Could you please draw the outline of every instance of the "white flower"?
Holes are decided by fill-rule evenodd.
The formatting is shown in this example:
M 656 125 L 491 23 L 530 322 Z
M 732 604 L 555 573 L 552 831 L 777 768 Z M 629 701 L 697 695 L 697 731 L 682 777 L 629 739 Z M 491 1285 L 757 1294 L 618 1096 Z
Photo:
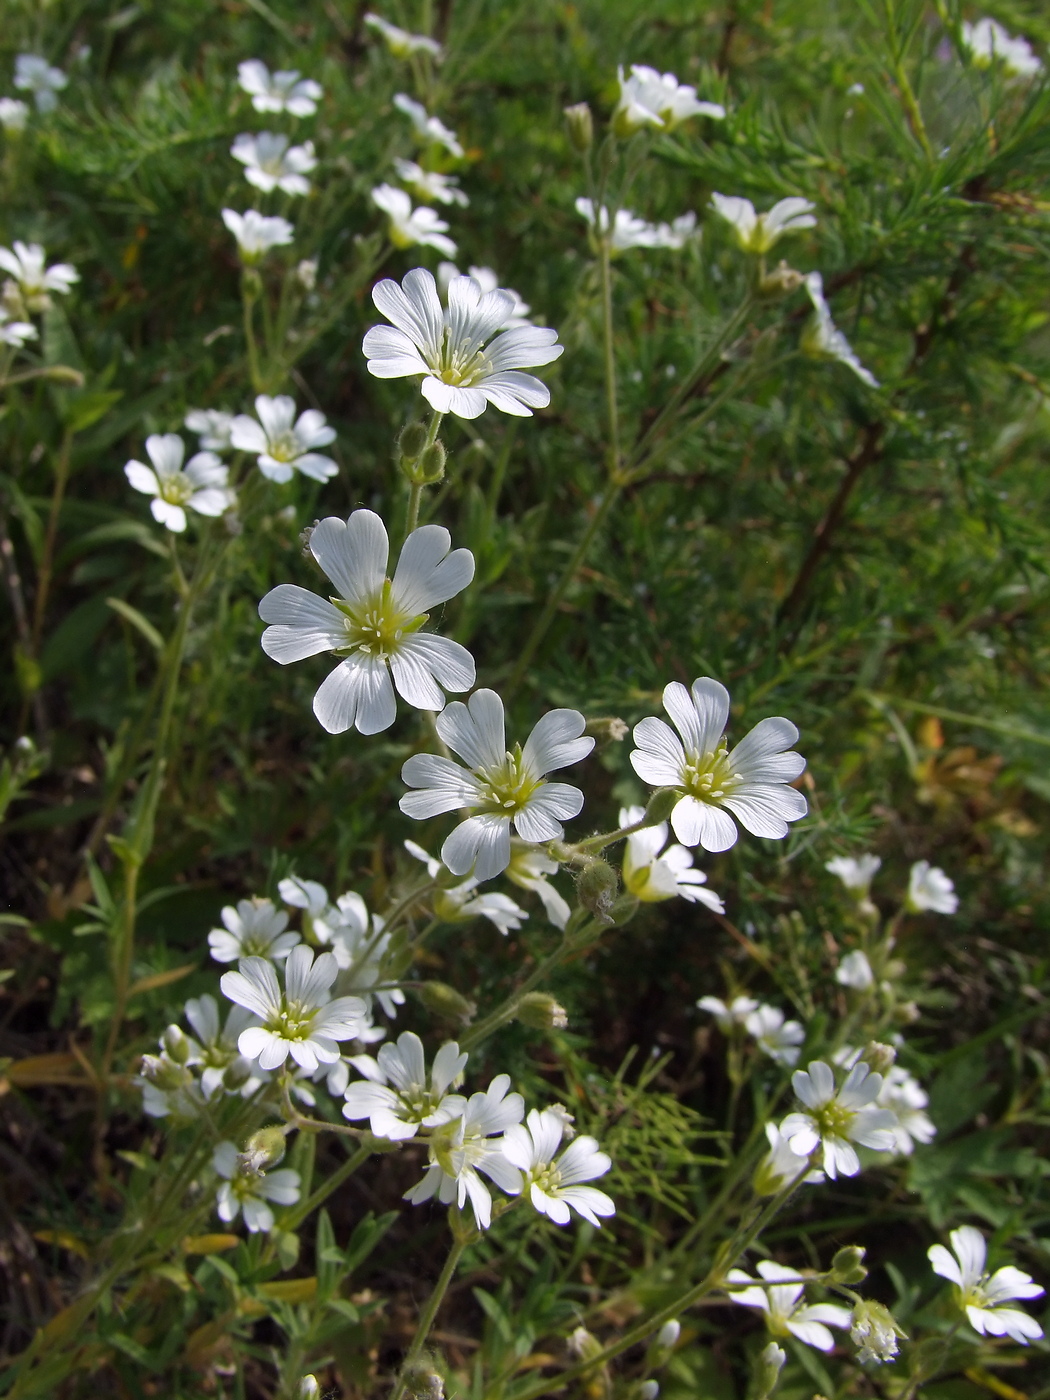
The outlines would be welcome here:
M 245 1223 L 250 1233 L 269 1232 L 274 1227 L 274 1216 L 268 1202 L 283 1205 L 295 1204 L 300 1198 L 300 1174 L 293 1169 L 283 1168 L 266 1174 L 252 1167 L 233 1142 L 223 1141 L 216 1146 L 213 1155 L 213 1168 L 224 1180 L 217 1197 L 217 1211 L 220 1219 L 230 1224 L 243 1209 Z
M 243 261 L 247 263 L 255 263 L 267 252 L 274 247 L 286 245 L 292 242 L 294 234 L 293 225 L 285 219 L 277 216 L 265 216 L 253 209 L 241 214 L 225 207 L 222 211 L 223 222 L 236 239 Z
M 373 12 L 369 12 L 364 15 L 364 24 L 379 33 L 386 42 L 391 53 L 398 58 L 407 58 L 417 53 L 427 53 L 440 61 L 442 53 L 441 45 L 431 37 L 411 33 L 387 21 Z
M 808 1157 L 797 1155 L 776 1125 L 766 1122 L 765 1129 L 770 1149 L 756 1171 L 755 1178 L 756 1190 L 765 1195 L 777 1194 L 801 1178 L 808 1184 L 817 1184 L 825 1181 L 823 1170 L 810 1168 Z
M 625 78 L 622 66 L 618 70 L 620 97 L 613 115 L 613 122 L 618 132 L 625 135 L 647 126 L 668 131 L 689 118 L 700 114 L 722 120 L 727 113 L 720 104 L 697 100 L 695 87 L 679 83 L 673 73 L 663 73 L 644 65 L 631 65 L 630 78 Z
M 468 1056 L 453 1040 L 441 1046 L 434 1058 L 431 1073 L 427 1075 L 422 1041 L 413 1032 L 402 1032 L 396 1044 L 382 1045 L 376 1059 L 366 1055 L 354 1056 L 350 1062 L 365 1078 L 350 1084 L 345 1091 L 344 1117 L 352 1121 L 368 1118 L 373 1135 L 393 1141 L 405 1141 L 415 1136 L 421 1127 L 433 1128 L 446 1123 L 461 1113 L 466 1102 L 463 1096 L 448 1092 L 460 1082 Z
M 364 996 L 369 1007 L 373 995 L 378 999 L 386 1015 L 393 1018 L 405 999 L 404 992 L 394 986 L 371 990 L 382 980 L 383 962 L 390 945 L 390 933 L 383 933 L 384 921 L 377 913 L 370 916 L 362 897 L 352 890 L 339 896 L 333 905 L 327 903 L 322 912 L 314 916 L 312 922 L 313 932 L 320 942 L 329 947 L 335 956 L 340 970 L 348 974 L 343 983 Z
M 784 1013 L 778 1008 L 763 1003 L 748 1015 L 745 1022 L 745 1028 L 755 1039 L 760 1050 L 776 1062 L 791 1067 L 798 1062 L 801 1045 L 805 1038 L 805 1030 L 799 1022 L 792 1020 L 785 1021 Z
M 475 562 L 469 549 L 450 550 L 450 535 L 443 527 L 428 524 L 413 531 L 405 542 L 392 580 L 387 577 L 389 542 L 381 517 L 368 510 L 357 510 L 345 521 L 329 516 L 314 527 L 310 537 L 310 552 L 340 593 L 331 603 L 296 585 L 282 584 L 270 591 L 258 605 L 261 618 L 272 625 L 263 633 L 262 646 L 268 655 L 283 665 L 329 650 L 344 658 L 314 695 L 313 712 L 329 733 L 340 733 L 354 726 L 363 734 L 379 733 L 392 725 L 396 714 L 395 689 L 409 704 L 425 710 L 441 710 L 445 702 L 443 691 L 468 691 L 475 681 L 475 665 L 468 651 L 453 640 L 421 631 L 431 609 L 461 592 L 472 580 Z
M 983 1335 L 998 1336 L 1008 1335 L 1017 1343 L 1027 1345 L 1028 1341 L 1042 1337 L 1043 1333 L 1038 1323 L 1024 1310 L 1003 1306 L 1012 1299 L 1041 1297 L 1045 1289 L 1033 1282 L 1031 1276 L 1013 1266 L 1002 1267 L 990 1276 L 985 1272 L 986 1244 L 980 1232 L 972 1226 L 963 1226 L 951 1232 L 950 1238 L 955 1257 L 942 1245 L 931 1246 L 927 1252 L 934 1272 L 956 1284 L 956 1299 L 975 1331 Z
M 57 105 L 57 93 L 67 86 L 69 77 L 59 69 L 51 66 L 42 56 L 31 54 L 19 54 L 16 59 L 14 82 L 16 88 L 32 92 L 37 109 L 41 113 L 53 111 Z
M 196 1034 L 189 1063 L 201 1068 L 201 1088 L 205 1098 L 210 1100 L 223 1085 L 227 1069 L 239 1060 L 246 1071 L 249 1067 L 239 1052 L 238 1039 L 244 1029 L 257 1023 L 254 1015 L 241 1006 L 232 1006 L 221 1029 L 217 1002 L 209 993 L 197 998 L 188 999 L 185 1006 L 185 1016 Z M 262 1078 L 249 1073 L 244 1082 L 237 1081 L 242 1097 L 251 1092 L 261 1084 Z
M 906 906 L 912 912 L 930 911 L 949 915 L 955 913 L 958 907 L 958 897 L 954 892 L 954 882 L 938 867 L 932 867 L 928 861 L 922 860 L 911 866 Z
M 296 406 L 292 397 L 259 395 L 254 401 L 258 422 L 249 415 L 238 414 L 231 423 L 230 438 L 233 448 L 259 454 L 258 465 L 264 476 L 280 485 L 290 481 L 295 470 L 322 483 L 338 474 L 338 467 L 332 458 L 312 450 L 330 444 L 336 437 L 335 429 L 327 425 L 325 415 L 316 409 L 307 409 L 296 419 Z
M 176 534 L 185 531 L 187 524 L 186 507 L 208 517 L 219 516 L 234 503 L 234 493 L 226 487 L 228 469 L 213 452 L 198 452 L 182 467 L 185 445 L 177 433 L 148 436 L 145 446 L 154 469 L 134 459 L 125 464 L 124 473 L 133 489 L 154 497 L 151 503 L 151 513 L 157 521 Z
M 285 990 L 281 989 L 273 963 L 255 956 L 241 960 L 238 971 L 223 974 L 220 985 L 225 996 L 259 1016 L 261 1025 L 244 1030 L 237 1041 L 242 1054 L 251 1059 L 258 1058 L 261 1069 L 272 1070 L 283 1064 L 289 1055 L 305 1070 L 312 1073 L 319 1063 L 332 1064 L 340 1057 L 336 1042 L 354 1038 L 367 1020 L 367 1007 L 359 997 L 330 998 L 329 989 L 338 976 L 338 965 L 332 953 L 320 953 L 315 962 L 312 951 L 302 943 L 290 951 L 284 968 Z
M 690 211 L 669 223 L 651 224 L 623 208 L 617 210 L 612 221 L 610 249 L 614 253 L 636 248 L 681 249 L 696 233 L 696 214 Z M 578 197 L 575 202 L 576 211 L 602 236 L 609 234 L 610 220 L 608 207 L 600 206 L 596 222 L 593 201 L 586 197 Z
M 49 293 L 67 294 L 80 278 L 75 268 L 69 264 L 61 263 L 45 268 L 46 257 L 44 248 L 38 244 L 27 245 L 16 239 L 12 249 L 0 246 L 0 268 L 11 274 L 17 284 L 29 310 L 35 312 L 44 312 L 52 305 Z
M 507 1128 L 503 1142 L 503 1151 L 509 1162 L 521 1171 L 533 1206 L 559 1226 L 567 1224 L 570 1218 L 570 1207 L 591 1224 L 600 1226 L 599 1216 L 609 1217 L 615 1213 L 615 1203 L 601 1190 L 580 1184 L 605 1174 L 611 1168 L 611 1158 L 601 1150 L 593 1136 L 576 1137 L 556 1161 L 555 1156 L 561 1143 L 565 1126 L 562 1114 L 551 1110 L 531 1110 L 526 1127 L 516 1123 Z
M 245 957 L 261 957 L 276 961 L 283 959 L 301 940 L 297 932 L 285 932 L 289 917 L 267 898 L 254 898 L 239 901 L 236 907 L 225 906 L 220 915 L 224 928 L 215 928 L 207 935 L 212 957 L 219 963 L 231 963 Z
M 803 331 L 800 344 L 803 353 L 814 358 L 830 358 L 846 364 L 865 383 L 874 388 L 880 387 L 873 374 L 864 366 L 841 330 L 836 327 L 823 292 L 822 275 L 818 272 L 810 272 L 805 279 L 806 289 L 815 310 Z
M 733 226 L 738 243 L 745 251 L 761 255 L 769 251 L 784 233 L 816 226 L 816 219 L 811 215 L 815 206 L 808 200 L 797 197 L 789 197 L 778 202 L 767 213 L 757 214 L 750 200 L 739 197 L 727 197 L 714 192 L 711 197 L 711 207 Z
M 826 862 L 824 868 L 830 873 L 838 877 L 847 890 L 855 893 L 858 898 L 866 898 L 874 875 L 881 866 L 881 858 L 872 854 L 863 854 L 859 858 L 847 857 L 836 857 Z
M 231 155 L 245 166 L 245 176 L 249 183 L 267 194 L 276 189 L 290 195 L 307 195 L 310 191 L 310 183 L 305 177 L 317 164 L 312 140 L 300 146 L 289 146 L 289 138 L 284 134 L 265 131 L 257 134 L 242 133 L 237 136 L 231 149 Z
M 513 299 L 513 306 L 507 317 L 496 329 L 501 330 L 510 329 L 531 324 L 529 320 L 530 305 L 523 300 L 518 292 L 511 288 L 500 288 L 500 280 L 494 269 L 472 265 L 468 269 L 468 275 L 476 281 L 484 295 L 499 289 Z M 443 303 L 447 303 L 448 288 L 452 279 L 461 275 L 455 264 L 443 260 L 438 266 L 437 275 L 437 283 Z
M 416 162 L 398 158 L 394 163 L 398 178 L 415 192 L 418 197 L 429 202 L 434 201 L 445 205 L 456 204 L 462 207 L 469 206 L 469 199 L 465 192 L 461 190 L 457 179 L 435 171 L 427 171 Z
M 496 1077 L 485 1092 L 472 1095 L 463 1108 L 462 1115 L 436 1130 L 431 1137 L 429 1147 L 430 1163 L 422 1180 L 403 1197 L 417 1205 L 436 1195 L 442 1204 L 451 1204 L 454 1199 L 461 1209 L 469 1197 L 478 1229 L 487 1229 L 491 1221 L 491 1195 L 477 1173 L 482 1172 L 509 1194 L 519 1194 L 522 1186 L 521 1174 L 505 1157 L 503 1139 L 493 1140 L 495 1136 L 522 1120 L 525 1105 L 520 1094 L 507 1092 L 510 1086 L 510 1076 L 503 1074 Z
M 662 822 L 628 836 L 623 861 L 622 874 L 625 889 L 643 902 L 657 902 L 679 896 L 693 903 L 702 903 L 717 913 L 724 913 L 724 903 L 716 893 L 702 888 L 708 878 L 703 872 L 693 869 L 693 858 L 685 848 L 677 844 L 665 847 L 668 835 L 668 823 Z M 644 817 L 644 807 L 632 807 L 619 810 L 619 825 L 623 827 L 634 824 Z
M 767 1327 L 776 1336 L 792 1335 L 806 1345 L 825 1351 L 831 1351 L 835 1343 L 828 1326 L 849 1329 L 851 1318 L 850 1310 L 831 1304 L 806 1305 L 804 1299 L 804 1280 L 796 1271 L 769 1260 L 762 1260 L 757 1263 L 757 1273 L 770 1287 L 763 1287 L 743 1270 L 733 1269 L 726 1275 L 727 1283 L 741 1287 L 743 1291 L 730 1293 L 731 1301 L 761 1310 L 766 1313 Z
M 911 1155 L 916 1143 L 925 1144 L 931 1142 L 936 1134 L 936 1128 L 925 1111 L 928 1104 L 928 1096 L 919 1083 L 902 1067 L 893 1064 L 886 1073 L 883 1084 L 876 1101 L 878 1106 L 894 1112 L 896 1121 L 891 1129 L 895 1139 L 895 1151 L 901 1155 Z
M 7 133 L 16 134 L 22 132 L 27 124 L 29 109 L 25 103 L 17 99 L 6 97 L 0 97 L 0 125 Z
M 394 326 L 375 326 L 366 333 L 363 345 L 370 373 L 380 378 L 424 376 L 420 391 L 433 409 L 469 419 L 477 418 L 489 404 L 513 416 L 531 416 L 533 408 L 546 406 L 550 400 L 549 389 L 536 377 L 519 372 L 524 368 L 548 364 L 564 353 L 553 329 L 523 325 L 491 337 L 513 312 L 514 297 L 502 289 L 484 293 L 472 277 L 457 276 L 449 282 L 447 308 L 442 307 L 433 275 L 423 268 L 408 272 L 400 285 L 390 279 L 382 279 L 371 291 L 376 307 Z
M 455 256 L 456 244 L 446 236 L 449 225 L 433 209 L 426 205 L 413 208 L 411 198 L 407 192 L 386 183 L 372 189 L 371 197 L 374 204 L 389 216 L 388 236 L 395 247 L 404 248 L 415 245 L 432 246 L 449 256 Z
M 866 954 L 861 950 L 854 950 L 847 954 L 842 960 L 835 974 L 836 980 L 840 985 L 859 990 L 870 990 L 875 984 L 875 977 Z
M 453 155 L 458 158 L 464 156 L 464 149 L 454 133 L 435 116 L 430 116 L 422 105 L 402 92 L 394 95 L 393 102 L 395 107 L 409 117 L 417 134 L 424 142 L 440 144 Z
M 323 97 L 323 89 L 315 80 L 301 79 L 298 71 L 279 70 L 271 74 L 266 64 L 258 59 L 242 61 L 238 67 L 238 81 L 241 89 L 252 95 L 252 105 L 256 111 L 278 113 L 285 111 L 297 117 L 314 115 L 318 101 Z
M 183 425 L 190 431 L 199 435 L 199 448 L 216 452 L 226 451 L 231 447 L 230 436 L 234 415 L 220 410 L 209 410 L 195 409 L 187 412 Z
M 851 1317 L 850 1338 L 858 1348 L 857 1360 L 863 1364 L 868 1363 L 882 1364 L 892 1361 L 899 1352 L 898 1337 L 907 1336 L 898 1326 L 887 1308 L 878 1302 L 860 1299 L 853 1309 Z
M 512 899 L 501 893 L 474 894 L 479 882 L 475 877 L 469 877 L 460 884 L 449 886 L 439 883 L 433 894 L 433 909 L 435 917 L 449 923 L 469 922 L 478 917 L 487 917 L 503 935 L 519 928 L 528 916 Z M 410 840 L 405 840 L 404 845 L 409 854 L 426 865 L 432 880 L 439 881 L 446 868 L 422 847 Z
M 708 995 L 697 1000 L 697 1006 L 713 1015 L 722 1033 L 728 1035 L 738 1028 L 744 1027 L 749 1016 L 758 1009 L 759 1003 L 750 997 L 737 996 L 727 1005 L 722 999 Z
M 966 22 L 962 23 L 962 39 L 977 66 L 986 67 L 998 59 L 1009 72 L 1023 76 L 1032 76 L 1040 71 L 1043 65 L 1025 39 L 1013 37 L 993 19 L 985 17 L 973 24 Z
M 537 849 L 523 844 L 512 843 L 510 863 L 506 871 L 507 878 L 522 888 L 535 893 L 543 905 L 549 921 L 557 928 L 564 930 L 571 912 L 569 905 L 546 877 L 557 872 L 560 866 Z
M 27 340 L 37 339 L 38 335 L 36 328 L 29 322 L 12 319 L 4 308 L 0 305 L 0 343 L 14 349 L 21 349 Z
M 823 1145 L 823 1167 L 833 1181 L 840 1174 L 852 1177 L 860 1171 L 860 1163 L 852 1143 L 858 1143 L 877 1151 L 892 1151 L 895 1144 L 894 1132 L 895 1116 L 891 1111 L 873 1106 L 883 1085 L 883 1078 L 862 1061 L 854 1065 L 841 1088 L 836 1090 L 834 1072 L 824 1061 L 811 1061 L 806 1071 L 797 1070 L 791 1079 L 795 1092 L 807 1111 L 790 1113 L 780 1126 L 780 1131 L 798 1155 L 808 1157 L 818 1145 Z
M 585 717 L 575 710 L 558 709 L 548 712 L 537 723 L 523 748 L 506 749 L 504 706 L 496 692 L 481 688 L 465 703 L 452 701 L 435 721 L 440 738 L 470 765 L 468 769 L 440 755 L 414 754 L 402 767 L 402 780 L 417 791 L 408 793 L 399 801 L 402 812 L 420 821 L 460 808 L 476 812 L 458 825 L 444 842 L 440 856 L 455 875 L 473 874 L 480 882 L 493 878 L 509 866 L 511 827 L 526 842 L 538 843 L 564 837 L 562 821 L 578 815 L 583 805 L 583 793 L 568 784 L 545 782 L 546 773 L 574 764 L 591 752 L 595 739 L 583 736 Z
M 663 705 L 681 735 L 681 741 L 662 719 L 645 717 L 632 731 L 637 748 L 629 755 L 636 773 L 648 783 L 680 789 L 683 794 L 671 813 L 671 824 L 678 839 L 686 846 L 700 846 L 715 853 L 732 847 L 738 835 L 733 815 L 752 835 L 769 838 L 785 838 L 789 823 L 804 817 L 809 809 L 805 797 L 787 784 L 802 773 L 806 762 L 797 752 L 786 751 L 798 738 L 798 729 L 784 717 L 766 718 L 756 726 L 728 753 L 724 733 L 729 714 L 729 695 L 724 686 L 709 677 L 695 679 L 691 693 L 680 682 L 671 682 L 663 691 Z
M 327 891 L 324 886 L 315 881 L 305 880 L 297 876 L 291 876 L 281 880 L 278 885 L 278 892 L 282 900 L 288 905 L 305 910 L 311 921 L 321 915 L 331 907 Z

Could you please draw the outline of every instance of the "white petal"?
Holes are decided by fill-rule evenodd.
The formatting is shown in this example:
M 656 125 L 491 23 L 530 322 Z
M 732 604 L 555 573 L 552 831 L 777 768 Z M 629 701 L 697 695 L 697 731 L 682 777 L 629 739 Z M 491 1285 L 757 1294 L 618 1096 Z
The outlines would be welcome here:
M 510 819 L 499 815 L 486 814 L 468 819 L 457 826 L 442 845 L 441 858 L 452 873 L 458 875 L 473 874 L 479 882 L 494 878 L 506 868 L 510 861 Z
M 449 554 L 451 539 L 448 530 L 436 525 L 427 525 L 413 531 L 403 546 L 392 584 L 393 596 L 402 608 L 414 617 L 451 598 L 468 586 L 474 575 L 474 557 L 468 549 L 458 549 Z
M 555 709 L 544 714 L 534 727 L 523 749 L 523 764 L 528 774 L 537 777 L 575 763 L 588 755 L 594 747 L 594 738 L 582 737 L 586 722 L 583 714 L 571 709 Z
M 448 638 L 429 633 L 418 633 L 402 641 L 400 649 L 402 654 L 412 656 L 432 673 L 444 690 L 455 693 L 469 690 L 475 684 L 476 672 L 474 660 L 466 648 Z
M 805 760 L 798 754 L 785 752 L 798 740 L 799 734 L 794 724 L 781 717 L 771 717 L 757 724 L 729 754 L 728 761 L 733 773 L 740 773 L 746 783 L 776 783 L 794 780 L 805 769 Z
M 136 460 L 131 460 L 126 464 L 124 469 L 127 480 L 134 489 L 148 495 L 155 496 L 159 494 L 160 488 L 156 473 L 144 464 Z
M 679 800 L 671 814 L 671 824 L 676 836 L 686 846 L 700 845 L 709 852 L 719 852 L 729 849 L 737 840 L 737 828 L 731 817 L 719 808 L 687 794 Z
M 701 755 L 716 750 L 728 718 L 730 700 L 728 692 L 720 683 L 710 677 L 701 677 L 694 681 L 691 694 L 682 683 L 670 682 L 663 691 L 663 704 L 682 737 L 687 752 Z
M 437 718 L 436 726 L 440 736 L 449 747 L 463 758 L 472 769 L 480 769 L 501 763 L 507 757 L 503 703 L 497 693 L 489 689 L 482 688 L 475 692 L 466 703 L 452 701 Z
M 478 800 L 478 787 L 473 775 L 459 765 L 440 755 L 414 754 L 402 766 L 401 776 L 404 783 L 421 790 L 405 794 L 399 802 L 402 812 L 418 820 L 424 820 L 461 807 L 473 805 Z
M 461 418 L 471 420 L 481 415 L 486 409 L 488 401 L 482 389 L 475 387 L 465 387 L 449 385 L 431 375 L 422 382 L 421 392 L 432 408 L 441 413 L 450 413 Z
M 577 815 L 582 808 L 584 799 L 581 791 L 570 785 L 558 783 L 546 783 L 537 788 L 530 797 L 526 806 L 514 816 L 514 825 L 518 835 L 524 840 L 535 843 L 560 838 L 564 835 L 561 822 Z M 479 879 L 488 878 L 478 875 Z
M 638 746 L 630 755 L 630 760 L 635 770 L 643 780 L 657 786 L 675 786 L 681 784 L 686 760 L 681 742 L 665 722 L 655 717 L 646 717 L 636 725 L 633 732 L 634 743 Z
M 336 517 L 327 517 L 314 527 L 310 540 L 311 551 L 323 570 L 336 586 L 346 601 L 361 604 L 368 603 L 381 588 L 385 578 L 389 548 L 386 530 L 381 518 L 370 510 L 357 510 L 344 522 Z
M 327 678 L 315 694 L 313 709 L 318 720 L 330 734 L 341 733 L 354 726 L 363 734 L 373 734 L 389 728 L 396 716 L 396 702 L 388 668 L 385 661 L 358 652 L 341 663 Z
M 392 327 L 378 326 L 370 329 L 365 335 L 362 348 L 368 359 L 367 369 L 377 378 L 390 378 L 429 374 L 429 367 L 422 358 L 411 338 L 402 331 Z
M 752 835 L 769 838 L 784 838 L 788 831 L 787 823 L 804 817 L 808 811 L 807 801 L 799 791 L 783 785 L 746 784 L 733 789 L 722 799 L 723 805 L 729 809 Z
M 273 624 L 264 631 L 261 642 L 265 654 L 284 665 L 346 644 L 347 637 L 344 615 L 329 602 L 296 585 L 282 584 L 271 590 L 259 603 L 259 614 L 263 621 Z

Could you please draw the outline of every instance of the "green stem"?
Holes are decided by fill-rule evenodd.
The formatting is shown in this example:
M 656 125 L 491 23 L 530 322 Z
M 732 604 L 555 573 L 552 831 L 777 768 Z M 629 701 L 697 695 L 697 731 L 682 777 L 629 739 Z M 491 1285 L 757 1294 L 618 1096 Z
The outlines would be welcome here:
M 259 366 L 257 346 L 254 332 L 253 309 L 257 294 L 250 287 L 248 269 L 242 275 L 242 294 L 243 320 L 249 373 L 254 393 L 262 392 L 262 383 Z M 253 273 L 254 277 L 258 277 L 258 273 Z
M 452 1246 L 441 1273 L 420 1316 L 416 1331 L 404 1360 L 391 1400 L 400 1400 L 406 1389 L 408 1377 L 423 1351 L 438 1311 L 454 1275 L 463 1251 L 473 1235 L 472 1231 L 454 1235 Z M 451 1207 L 450 1218 L 454 1210 L 458 1216 L 457 1207 Z
M 286 1230 L 294 1230 L 357 1170 L 372 1154 L 373 1149 L 371 1143 L 364 1143 L 319 1187 L 303 1202 L 298 1205 L 282 1222 L 282 1228 Z
M 583 853 L 599 852 L 607 847 L 637 832 L 656 824 L 646 816 L 639 820 L 612 832 L 599 834 L 576 844 L 573 849 L 578 852 Z
M 610 233 L 601 238 L 599 264 L 602 303 L 603 347 L 604 373 L 608 443 L 608 467 L 610 478 L 616 479 L 620 465 L 618 400 L 617 388 L 612 290 Z
M 498 1008 L 468 1030 L 458 1041 L 462 1050 L 470 1050 L 480 1043 L 502 1025 L 512 1018 L 522 997 L 530 991 L 571 952 L 586 945 L 587 940 L 583 937 L 584 930 L 579 930 L 570 937 L 563 937 L 557 949 L 538 965 L 533 972 Z
M 410 484 L 410 492 L 406 516 L 405 539 L 417 528 L 422 494 L 427 482 L 414 480 Z M 436 410 L 433 410 L 426 440 L 420 459 L 436 441 L 438 432 L 444 415 Z

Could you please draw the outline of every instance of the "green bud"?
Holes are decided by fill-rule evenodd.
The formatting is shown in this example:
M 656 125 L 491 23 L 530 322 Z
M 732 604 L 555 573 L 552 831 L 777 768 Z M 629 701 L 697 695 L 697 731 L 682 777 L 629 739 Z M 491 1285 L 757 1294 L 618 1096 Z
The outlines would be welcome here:
M 872 1071 L 885 1075 L 894 1064 L 896 1059 L 896 1050 L 893 1046 L 875 1041 L 871 1041 L 865 1048 L 862 1057 L 869 1065 Z
M 416 479 L 426 484 L 435 484 L 443 479 L 447 458 L 446 449 L 439 439 L 428 446 L 418 460 L 416 467 Z
M 183 1031 L 176 1024 L 171 1024 L 165 1030 L 162 1037 L 162 1045 L 170 1059 L 179 1065 L 187 1064 L 190 1054 L 190 1043 Z
M 866 1252 L 863 1247 L 852 1245 L 839 1249 L 833 1258 L 829 1275 L 831 1281 L 849 1286 L 858 1284 L 866 1278 L 868 1273 L 862 1262 Z
M 277 1126 L 271 1126 L 257 1131 L 249 1139 L 242 1157 L 246 1166 L 251 1170 L 259 1172 L 266 1170 L 278 1164 L 285 1155 L 286 1142 L 284 1130 Z
M 476 1011 L 476 1005 L 463 996 L 451 986 L 438 981 L 427 981 L 419 985 L 418 990 L 422 1002 L 427 1009 L 447 1020 L 460 1022 L 465 1024 L 471 1021 Z
M 602 1346 L 599 1340 L 584 1327 L 579 1325 L 568 1338 L 568 1349 L 572 1355 L 583 1361 L 592 1361 L 602 1352 Z
M 553 997 L 546 993 L 536 991 L 527 993 L 518 1003 L 515 1012 L 515 1019 L 530 1028 L 539 1030 L 562 1029 L 568 1025 L 567 1012 Z
M 422 454 L 427 444 L 428 431 L 426 425 L 420 422 L 413 422 L 406 425 L 402 430 L 397 441 L 397 447 L 403 463 L 414 463 Z
M 776 1388 L 782 1368 L 786 1362 L 786 1352 L 775 1342 L 771 1341 L 759 1354 L 756 1365 L 756 1391 L 755 1400 L 767 1400 Z
M 668 820 L 681 795 L 679 791 L 670 787 L 662 787 L 653 792 L 646 807 L 645 815 L 647 822 L 652 826 Z
M 415 1400 L 444 1400 L 444 1384 L 443 1379 L 434 1366 L 431 1359 L 421 1358 L 403 1372 L 402 1378 L 407 1392 Z
M 622 926 L 631 920 L 638 911 L 640 902 L 636 895 L 624 893 L 611 901 L 606 914 L 607 926 L 612 927 Z
M 564 111 L 569 138 L 574 149 L 581 154 L 585 154 L 593 145 L 594 135 L 594 125 L 591 110 L 585 101 L 566 107 Z
M 602 923 L 608 925 L 612 922 L 608 915 L 619 886 L 619 878 L 615 870 L 606 862 L 599 858 L 590 858 L 577 878 L 577 891 L 580 902 L 597 919 Z

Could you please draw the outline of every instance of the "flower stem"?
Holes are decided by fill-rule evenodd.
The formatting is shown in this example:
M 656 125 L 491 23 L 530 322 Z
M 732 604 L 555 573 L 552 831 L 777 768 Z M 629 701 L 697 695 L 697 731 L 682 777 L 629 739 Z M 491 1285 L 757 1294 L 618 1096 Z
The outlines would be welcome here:
M 453 1215 L 459 1216 L 458 1210 L 454 1205 L 450 1210 L 454 1233 L 453 1242 L 444 1266 L 420 1316 L 416 1331 L 404 1360 L 391 1400 L 399 1400 L 405 1391 L 409 1374 L 423 1351 L 438 1311 L 454 1275 L 463 1251 L 475 1232 L 457 1230 Z
M 373 1149 L 370 1142 L 365 1142 L 332 1173 L 305 1201 L 300 1203 L 282 1222 L 282 1228 L 286 1230 L 294 1230 L 357 1170 L 372 1154 Z
M 637 821 L 611 832 L 600 834 L 575 844 L 574 848 L 577 852 L 584 853 L 600 852 L 607 847 L 639 831 L 656 824 L 650 820 L 646 815 Z
M 412 480 L 410 487 L 410 493 L 406 516 L 405 539 L 417 528 L 422 495 L 426 482 L 419 480 Z M 420 455 L 420 460 L 430 447 L 436 442 L 439 429 L 444 415 L 436 410 L 433 410 L 423 451 Z
M 246 268 L 242 275 L 242 295 L 243 319 L 249 374 L 254 393 L 262 392 L 262 384 L 254 328 L 253 309 L 257 294 L 255 287 L 259 275 L 253 271 L 252 281 Z

